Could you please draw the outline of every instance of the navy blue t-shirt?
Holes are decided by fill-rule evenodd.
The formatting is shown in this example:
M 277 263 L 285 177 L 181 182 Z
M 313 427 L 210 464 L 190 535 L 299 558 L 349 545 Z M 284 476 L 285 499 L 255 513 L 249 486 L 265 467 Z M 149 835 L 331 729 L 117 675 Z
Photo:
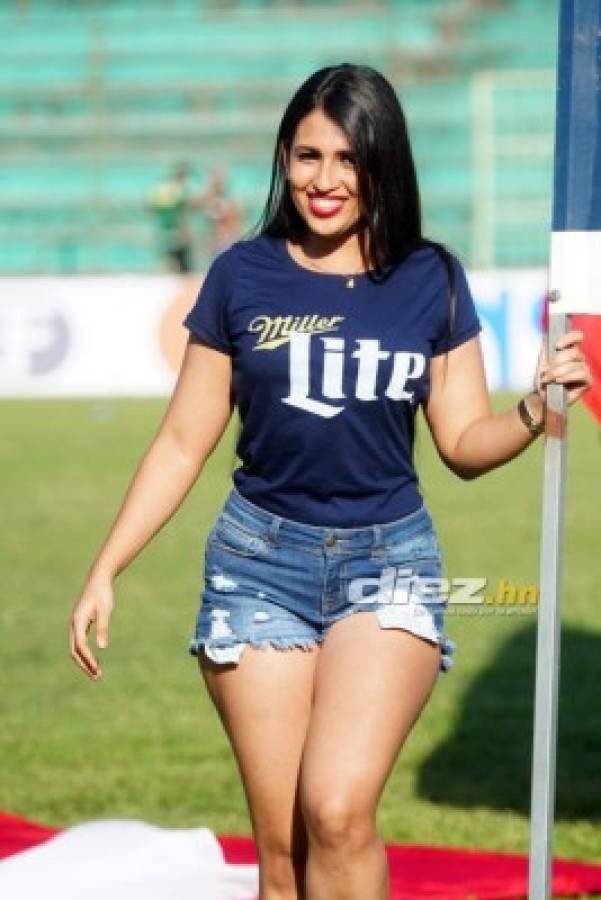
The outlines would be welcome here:
M 443 260 L 432 247 L 422 246 L 394 268 L 387 280 L 377 284 L 364 273 L 354 277 L 354 288 L 347 287 L 345 276 L 314 271 L 295 262 L 283 240 L 263 234 L 234 242 L 212 261 L 195 303 L 183 322 L 203 343 L 232 356 L 233 388 L 242 426 L 235 452 L 243 463 L 233 473 L 234 484 L 245 498 L 273 513 L 307 524 L 337 527 L 356 527 L 392 521 L 416 510 L 423 503 L 413 462 L 414 415 L 429 389 L 429 358 L 472 338 L 482 329 L 462 264 L 451 254 L 457 285 L 456 320 L 450 341 L 445 340 L 448 323 L 448 280 Z

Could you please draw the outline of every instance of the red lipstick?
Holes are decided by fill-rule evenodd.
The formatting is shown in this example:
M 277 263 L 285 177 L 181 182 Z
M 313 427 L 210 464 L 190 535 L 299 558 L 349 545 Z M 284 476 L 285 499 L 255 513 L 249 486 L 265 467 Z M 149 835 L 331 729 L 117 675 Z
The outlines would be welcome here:
M 320 218 L 328 218 L 333 216 L 340 212 L 344 203 L 344 199 L 337 197 L 321 197 L 314 195 L 309 195 L 309 207 L 312 214 Z

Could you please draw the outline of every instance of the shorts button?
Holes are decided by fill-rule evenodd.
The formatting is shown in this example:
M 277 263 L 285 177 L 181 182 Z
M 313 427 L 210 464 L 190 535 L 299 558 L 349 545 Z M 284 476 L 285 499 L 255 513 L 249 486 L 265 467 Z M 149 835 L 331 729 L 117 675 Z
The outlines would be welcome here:
M 333 546 L 336 542 L 336 538 L 334 535 L 330 534 L 326 537 L 325 542 L 327 546 Z

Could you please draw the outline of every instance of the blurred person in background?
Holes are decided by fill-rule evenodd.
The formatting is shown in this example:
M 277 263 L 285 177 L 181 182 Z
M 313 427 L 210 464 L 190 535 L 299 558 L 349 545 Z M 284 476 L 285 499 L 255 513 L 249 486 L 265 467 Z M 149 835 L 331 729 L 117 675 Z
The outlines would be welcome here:
M 203 211 L 208 219 L 208 248 L 210 261 L 230 244 L 238 236 L 241 222 L 241 206 L 227 194 L 225 173 L 219 168 L 212 169 L 206 188 L 198 193 L 193 190 L 190 183 L 191 172 L 188 163 L 182 162 L 175 167 L 169 177 L 154 187 L 150 194 L 149 205 L 156 218 L 162 254 L 170 270 L 186 275 L 194 269 L 194 239 L 190 218 L 192 211 Z
M 218 255 L 229 247 L 240 235 L 242 224 L 242 205 L 227 193 L 225 172 L 217 168 L 212 170 L 208 186 L 199 201 L 199 207 L 203 209 L 209 220 L 209 247 L 212 261 Z
M 193 206 L 193 199 L 189 183 L 190 169 L 187 163 L 183 162 L 176 166 L 168 177 L 153 188 L 149 198 L 149 205 L 154 214 L 158 229 L 161 252 L 170 270 L 184 274 L 191 272 L 193 268 L 193 244 L 189 216 L 190 211 Z

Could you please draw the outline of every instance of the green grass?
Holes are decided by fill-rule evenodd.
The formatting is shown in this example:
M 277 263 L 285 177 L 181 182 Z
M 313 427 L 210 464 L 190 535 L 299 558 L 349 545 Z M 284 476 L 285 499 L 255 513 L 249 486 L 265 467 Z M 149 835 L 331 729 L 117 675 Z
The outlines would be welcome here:
M 52 825 L 65 826 L 90 818 L 135 817 L 170 826 L 206 825 L 218 833 L 250 833 L 250 822 L 233 754 L 187 647 L 197 612 L 204 538 L 228 490 L 233 453 L 233 422 L 183 507 L 117 580 L 109 649 L 103 653 L 104 679 L 94 684 L 78 670 L 68 655 L 67 620 L 89 564 L 112 521 L 137 462 L 155 433 L 167 400 L 4 401 L 1 405 L 3 494 L 1 642 L 3 664 L 0 743 L 3 788 L 0 807 Z M 447 631 L 458 644 L 455 666 L 440 681 L 399 757 L 381 800 L 379 822 L 384 840 L 528 852 L 530 764 L 536 625 L 535 610 L 514 615 L 495 607 L 494 614 L 461 616 L 448 613 Z M 601 780 L 598 773 L 601 742 L 601 631 L 599 466 L 601 451 L 598 429 L 581 404 L 570 409 L 562 613 L 563 627 L 555 847 L 557 856 L 593 861 L 601 858 Z M 538 582 L 543 443 L 540 439 L 513 462 L 469 483 L 456 478 L 439 461 L 423 419 L 419 421 L 416 453 L 421 488 L 440 535 L 447 576 L 476 575 L 528 584 Z M 516 398 L 500 393 L 492 401 L 501 410 Z

